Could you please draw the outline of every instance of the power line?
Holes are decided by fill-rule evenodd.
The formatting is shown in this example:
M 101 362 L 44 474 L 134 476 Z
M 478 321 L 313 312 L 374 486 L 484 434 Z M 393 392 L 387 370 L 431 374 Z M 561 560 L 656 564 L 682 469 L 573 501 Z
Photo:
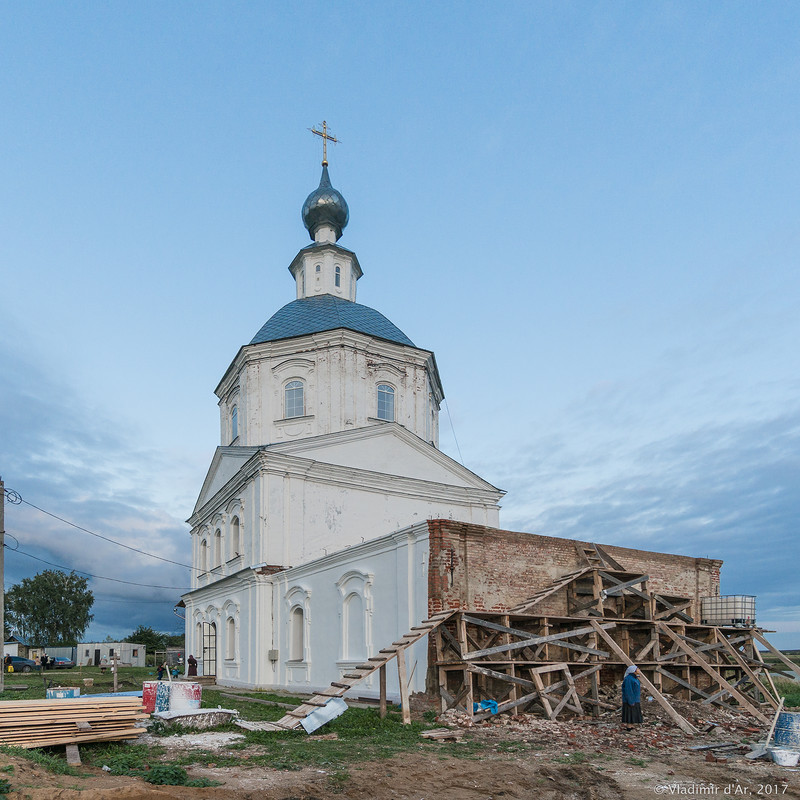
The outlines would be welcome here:
M 164 562 L 183 567 L 194 571 L 203 572 L 201 569 L 154 554 L 126 544 L 88 529 L 44 509 L 24 499 L 19 493 L 8 490 L 14 494 L 18 499 L 15 504 L 21 502 L 48 516 L 85 533 L 129 550 Z
M 453 436 L 459 455 L 460 463 L 463 465 L 464 462 L 456 434 L 449 406 L 449 404 L 445 398 L 444 402 L 451 428 Z
M 169 589 L 183 591 L 189 591 L 190 587 L 181 587 L 140 583 L 136 582 L 96 575 L 69 567 L 51 562 L 18 549 L 6 548 L 13 552 L 21 554 L 51 566 L 66 570 L 90 577 L 124 584 L 144 587 L 149 588 L 156 588 Z

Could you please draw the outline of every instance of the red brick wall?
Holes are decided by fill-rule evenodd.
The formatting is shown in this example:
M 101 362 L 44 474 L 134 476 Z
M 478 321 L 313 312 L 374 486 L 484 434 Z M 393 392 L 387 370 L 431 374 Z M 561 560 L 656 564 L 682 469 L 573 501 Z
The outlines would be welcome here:
M 430 535 L 429 588 L 429 614 L 446 609 L 482 610 L 502 612 L 525 599 L 554 579 L 586 564 L 579 559 L 574 540 L 508 531 L 448 520 L 432 520 L 428 522 Z M 694 606 L 690 613 L 699 612 L 699 597 L 718 594 L 721 561 L 601 545 L 627 571 L 650 575 L 648 589 L 660 593 L 691 598 Z M 564 589 L 538 604 L 536 614 L 567 615 L 565 593 Z

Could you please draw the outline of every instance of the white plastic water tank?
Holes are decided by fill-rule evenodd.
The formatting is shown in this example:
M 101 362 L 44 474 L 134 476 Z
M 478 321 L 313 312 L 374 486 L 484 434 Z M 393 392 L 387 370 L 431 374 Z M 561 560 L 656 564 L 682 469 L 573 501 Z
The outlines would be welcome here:
M 753 627 L 756 621 L 755 606 L 756 597 L 747 595 L 730 595 L 701 598 L 701 624 L 719 626 Z

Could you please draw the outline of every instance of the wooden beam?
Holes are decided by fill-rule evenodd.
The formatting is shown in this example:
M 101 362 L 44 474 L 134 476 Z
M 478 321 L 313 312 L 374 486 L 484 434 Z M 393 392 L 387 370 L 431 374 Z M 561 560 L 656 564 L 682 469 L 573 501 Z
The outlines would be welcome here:
M 655 686 L 643 675 L 641 681 L 674 722 L 687 734 L 692 735 L 698 733 L 698 730 L 675 710 L 663 694 L 657 690 Z M 631 660 L 604 629 L 597 623 L 593 621 L 591 623 L 597 632 L 606 642 L 611 650 L 624 662 L 629 666 L 635 666 Z
M 537 688 L 533 682 L 525 679 L 472 664 L 469 664 L 467 668 L 470 672 L 481 674 L 499 680 L 531 689 Z
M 543 637 L 534 637 L 518 642 L 502 645 L 487 649 L 464 653 L 463 660 L 470 660 L 502 652 L 519 649 L 545 643 L 551 643 L 566 639 L 584 635 L 591 632 L 594 628 L 590 627 L 583 627 L 577 629 Z M 600 626 L 604 629 L 608 629 L 616 627 L 616 623 L 607 623 Z M 598 624 L 591 620 L 593 626 Z
M 777 711 L 778 707 L 778 700 L 772 697 L 764 689 L 763 685 L 756 674 L 750 668 L 739 656 L 737 652 L 719 632 L 715 629 L 715 637 L 721 642 L 729 656 L 747 673 L 756 691 L 756 702 L 760 702 L 758 695 L 759 693 L 763 694 L 769 704 Z
M 789 659 L 772 645 L 758 630 L 754 629 L 752 630 L 753 636 L 783 663 L 799 677 L 800 677 L 800 667 Z
M 396 653 L 400 694 L 402 717 L 402 723 L 405 725 L 411 725 L 411 720 L 408 685 L 406 671 L 405 648 L 399 648 Z
M 724 688 L 745 708 L 754 716 L 765 724 L 769 724 L 770 720 L 751 704 L 745 696 L 734 688 L 716 669 L 681 640 L 665 623 L 659 622 L 657 624 L 661 630 L 675 642 L 697 666 L 701 667 L 720 687 Z
M 620 586 L 624 583 L 616 578 L 601 570 L 599 572 L 601 577 L 616 586 Z M 629 585 L 629 591 L 647 600 L 650 599 L 649 595 Z M 640 579 L 634 582 L 640 582 Z M 609 593 L 607 589 L 605 593 Z
M 609 596 L 620 594 L 631 587 L 649 580 L 649 575 L 644 575 L 623 583 L 618 581 L 612 588 L 604 589 L 606 595 Z M 644 600 L 650 600 L 649 595 L 641 591 L 639 592 L 632 592 Z
M 379 672 L 379 712 L 382 719 L 386 717 L 387 713 L 387 670 L 385 664 L 380 667 Z

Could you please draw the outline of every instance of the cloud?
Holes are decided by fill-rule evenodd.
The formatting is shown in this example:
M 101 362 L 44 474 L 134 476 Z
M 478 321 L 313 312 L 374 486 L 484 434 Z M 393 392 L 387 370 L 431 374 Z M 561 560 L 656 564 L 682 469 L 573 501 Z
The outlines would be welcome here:
M 0 348 L 0 415 L 6 424 L 2 444 L 2 473 L 7 487 L 16 490 L 27 502 L 90 530 L 139 549 L 184 564 L 190 563 L 189 541 L 186 525 L 158 503 L 154 490 L 171 467 L 159 453 L 143 449 L 119 421 L 88 407 L 81 397 L 30 362 Z M 147 557 L 92 536 L 24 504 L 6 505 L 6 528 L 10 536 L 8 544 L 45 561 L 115 580 L 91 579 L 90 585 L 97 598 L 93 611 L 96 616 L 87 635 L 94 637 L 120 636 L 142 624 L 169 631 L 180 630 L 181 624 L 171 611 L 182 590 L 131 585 L 136 583 L 185 588 L 189 583 L 190 569 Z M 56 568 L 9 549 L 6 553 L 6 586 L 43 570 Z
M 800 409 L 767 418 L 731 421 L 648 439 L 640 431 L 626 443 L 617 437 L 595 442 L 582 454 L 569 436 L 551 434 L 532 444 L 530 456 L 509 457 L 501 483 L 508 491 L 503 523 L 509 527 L 544 534 L 647 549 L 723 559 L 722 584 L 723 594 L 755 594 L 759 618 L 770 619 L 784 635 L 796 630 L 800 604 L 800 588 L 796 579 L 797 529 L 800 512 Z M 781 635 L 774 640 L 787 641 L 791 637 Z M 793 646 L 800 645 L 794 635 Z

